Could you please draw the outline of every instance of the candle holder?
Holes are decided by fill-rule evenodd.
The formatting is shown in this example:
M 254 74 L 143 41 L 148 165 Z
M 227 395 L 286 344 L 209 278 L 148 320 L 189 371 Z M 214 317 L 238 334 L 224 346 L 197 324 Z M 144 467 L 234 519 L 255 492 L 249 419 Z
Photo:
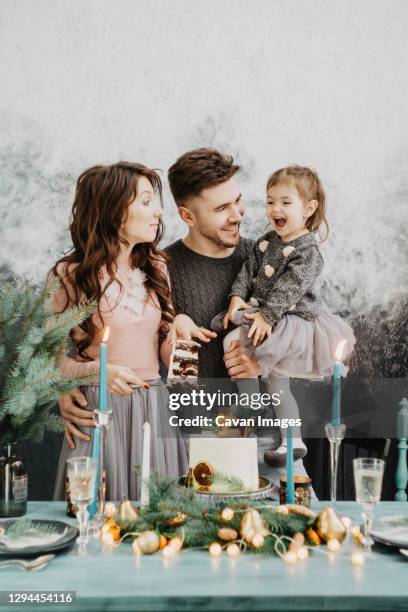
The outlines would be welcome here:
M 99 496 L 98 519 L 102 521 L 104 516 L 106 489 L 106 478 L 104 462 L 105 452 L 106 434 L 113 414 L 112 410 L 101 410 L 95 409 L 93 412 L 96 427 L 100 430 L 100 441 L 99 464 L 99 483 L 98 488 Z
M 331 475 L 330 494 L 331 504 L 335 506 L 337 499 L 337 483 L 338 461 L 341 444 L 345 436 L 346 427 L 345 424 L 334 425 L 328 422 L 325 426 L 325 432 L 330 444 L 330 455 Z

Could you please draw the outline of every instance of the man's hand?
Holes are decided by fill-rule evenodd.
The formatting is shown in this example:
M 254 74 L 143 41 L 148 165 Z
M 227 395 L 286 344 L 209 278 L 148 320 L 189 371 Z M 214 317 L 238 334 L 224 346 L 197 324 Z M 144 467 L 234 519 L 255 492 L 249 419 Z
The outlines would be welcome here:
M 216 332 L 207 329 L 203 327 L 198 327 L 190 317 L 184 314 L 180 314 L 175 317 L 173 322 L 172 335 L 174 340 L 176 338 L 186 340 L 191 340 L 193 337 L 207 343 L 217 336 Z
M 272 332 L 272 326 L 265 319 L 261 313 L 257 312 L 252 314 L 245 314 L 245 317 L 250 320 L 253 320 L 247 336 L 249 338 L 253 337 L 253 345 L 256 346 L 262 343 L 265 337 L 269 337 Z
M 231 378 L 250 378 L 258 376 L 262 373 L 260 368 L 256 360 L 251 358 L 242 352 L 239 340 L 234 340 L 230 345 L 227 351 L 225 351 L 224 358 L 225 365 Z
M 228 328 L 228 325 L 232 318 L 238 310 L 243 309 L 247 309 L 250 307 L 242 298 L 237 295 L 233 295 L 231 298 L 228 309 L 223 319 L 223 328 L 226 329 Z
M 88 404 L 85 397 L 79 390 L 75 390 L 70 393 L 62 395 L 59 400 L 60 413 L 64 420 L 65 436 L 68 444 L 72 450 L 76 447 L 73 435 L 85 441 L 90 442 L 90 436 L 82 432 L 78 427 L 93 427 L 95 426 L 92 412 L 83 408 Z

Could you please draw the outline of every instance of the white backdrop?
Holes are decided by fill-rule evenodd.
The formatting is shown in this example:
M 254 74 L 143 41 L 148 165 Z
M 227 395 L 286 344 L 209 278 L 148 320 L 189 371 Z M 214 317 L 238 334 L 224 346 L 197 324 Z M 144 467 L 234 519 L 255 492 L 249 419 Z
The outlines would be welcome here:
M 0 55 L 1 59 L 0 138 L 0 261 L 18 274 L 39 280 L 69 242 L 67 227 L 75 177 L 90 164 L 128 159 L 161 168 L 165 171 L 180 153 L 197 146 L 214 145 L 235 156 L 244 167 L 242 186 L 247 205 L 244 234 L 253 238 L 264 230 L 264 185 L 272 170 L 290 163 L 311 164 L 319 170 L 327 192 L 331 238 L 323 248 L 327 299 L 336 310 L 349 306 L 355 312 L 365 312 L 406 287 L 408 186 L 408 72 L 406 68 L 408 3 L 403 0 L 308 0 L 216 0 L 203 2 L 192 0 L 0 0 Z M 184 234 L 167 189 L 165 203 L 167 229 L 164 244 Z

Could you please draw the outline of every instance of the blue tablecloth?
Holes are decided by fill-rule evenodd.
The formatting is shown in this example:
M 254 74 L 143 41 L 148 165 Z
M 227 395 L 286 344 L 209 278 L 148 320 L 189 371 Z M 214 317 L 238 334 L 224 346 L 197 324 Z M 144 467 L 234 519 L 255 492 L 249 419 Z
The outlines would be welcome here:
M 361 568 L 354 568 L 348 559 L 339 555 L 332 558 L 314 551 L 308 560 L 291 567 L 277 558 L 264 555 L 244 554 L 233 560 L 224 555 L 218 559 L 213 559 L 204 551 L 184 551 L 172 560 L 165 561 L 160 554 L 138 558 L 133 555 L 130 544 L 123 543 L 120 548 L 111 552 L 95 552 L 85 558 L 75 559 L 62 551 L 43 571 L 31 573 L 12 568 L 0 570 L 0 590 L 76 591 L 76 604 L 64 609 L 81 611 L 88 610 L 142 611 L 197 610 L 286 610 L 370 610 L 408 610 L 408 559 L 394 549 L 376 546 L 373 557 Z M 50 518 L 75 522 L 65 516 L 65 504 L 58 502 L 30 502 L 28 517 L 33 518 Z M 408 503 L 382 502 L 376 509 L 376 517 L 408 513 Z M 338 505 L 339 512 L 359 521 L 359 509 L 356 503 L 345 502 Z M 29 605 L 29 610 L 44 609 L 44 606 Z M 315 504 L 316 510 L 325 504 Z

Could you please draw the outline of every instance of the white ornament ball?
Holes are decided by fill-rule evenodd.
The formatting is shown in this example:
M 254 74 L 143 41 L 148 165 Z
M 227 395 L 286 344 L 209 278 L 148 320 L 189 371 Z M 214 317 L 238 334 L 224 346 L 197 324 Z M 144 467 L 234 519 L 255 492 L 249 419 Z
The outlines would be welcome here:
M 335 553 L 336 552 L 340 549 L 341 546 L 339 541 L 338 540 L 333 538 L 333 539 L 328 540 L 327 545 L 327 549 L 331 552 Z
M 303 561 L 307 559 L 309 555 L 308 549 L 306 547 L 302 546 L 296 552 L 297 556 L 300 561 Z
M 351 564 L 354 566 L 359 567 L 363 566 L 365 562 L 365 558 L 363 553 L 359 552 L 356 552 L 351 555 Z
M 296 563 L 298 559 L 297 553 L 289 550 L 284 555 L 284 560 L 287 564 L 292 565 Z
M 221 515 L 223 520 L 228 521 L 232 520 L 234 517 L 234 511 L 231 509 L 233 508 L 225 507 L 222 511 Z
M 211 557 L 218 557 L 221 555 L 222 551 L 222 546 L 217 542 L 213 542 L 209 547 L 209 553 Z
M 228 545 L 226 551 L 228 556 L 232 558 L 235 558 L 239 556 L 240 554 L 240 547 L 235 543 L 233 543 Z

